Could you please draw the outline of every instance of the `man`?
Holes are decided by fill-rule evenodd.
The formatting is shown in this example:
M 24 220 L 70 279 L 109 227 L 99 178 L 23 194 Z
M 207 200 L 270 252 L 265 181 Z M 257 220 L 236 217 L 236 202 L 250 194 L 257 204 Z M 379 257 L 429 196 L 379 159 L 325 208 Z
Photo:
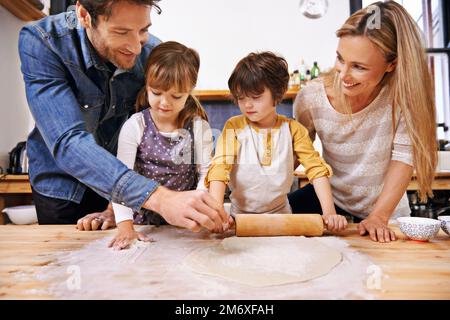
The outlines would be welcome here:
M 159 11 L 158 0 L 78 0 L 75 12 L 71 11 L 46 18 L 24 27 L 20 32 L 19 49 L 28 102 L 36 124 L 28 139 L 27 145 L 30 178 L 39 224 L 68 224 L 77 223 L 80 230 L 106 229 L 115 225 L 113 212 L 107 205 L 111 201 L 123 204 L 138 212 L 142 208 L 158 212 L 168 223 L 197 231 L 202 227 L 219 232 L 227 219 L 226 214 L 207 192 L 199 191 L 175 192 L 161 186 L 129 169 L 115 157 L 120 128 L 133 110 L 137 93 L 144 84 L 143 67 L 150 51 L 161 41 L 147 32 L 151 24 L 150 13 L 153 7 Z

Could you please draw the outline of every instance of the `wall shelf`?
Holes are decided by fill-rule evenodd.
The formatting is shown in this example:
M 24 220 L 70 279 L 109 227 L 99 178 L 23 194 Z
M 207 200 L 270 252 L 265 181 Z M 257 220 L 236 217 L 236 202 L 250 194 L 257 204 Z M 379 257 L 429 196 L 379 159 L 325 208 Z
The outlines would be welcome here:
M 195 90 L 193 94 L 200 100 L 203 101 L 227 101 L 227 100 L 231 101 L 232 97 L 229 90 Z M 283 99 L 295 99 L 296 95 L 297 95 L 298 89 L 289 89 L 286 93 Z
M 0 0 L 0 4 L 8 10 L 14 15 L 18 18 L 24 21 L 31 21 L 38 20 L 46 16 L 43 12 L 34 7 L 32 3 L 26 0 Z

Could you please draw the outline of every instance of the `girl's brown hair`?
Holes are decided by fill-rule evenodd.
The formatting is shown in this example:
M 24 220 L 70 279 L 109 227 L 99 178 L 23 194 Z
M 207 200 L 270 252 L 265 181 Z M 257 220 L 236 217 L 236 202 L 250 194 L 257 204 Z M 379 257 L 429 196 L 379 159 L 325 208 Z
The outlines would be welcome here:
M 147 91 L 149 87 L 159 90 L 167 91 L 173 88 L 178 92 L 190 92 L 189 96 L 183 109 L 178 116 L 178 126 L 181 128 L 195 116 L 199 116 L 206 121 L 208 120 L 207 115 L 197 98 L 194 97 L 191 92 L 196 85 L 200 63 L 199 54 L 194 50 L 174 41 L 169 41 L 160 44 L 153 49 L 148 58 L 145 68 L 146 85 L 140 91 L 137 97 L 136 104 L 136 111 L 138 112 L 147 108 L 151 108 L 148 101 Z
M 421 33 L 413 19 L 403 7 L 394 1 L 383 2 L 379 1 L 353 14 L 336 33 L 339 38 L 347 36 L 367 36 L 376 46 L 381 49 L 388 63 L 396 61 L 396 67 L 394 71 L 386 74 L 382 84 L 387 87 L 392 98 L 392 112 L 393 124 L 395 124 L 396 111 L 400 110 L 405 122 L 413 147 L 413 159 L 418 182 L 420 199 L 424 201 L 433 194 L 431 186 L 437 162 L 436 117 L 433 81 L 428 67 L 426 54 L 422 40 Z M 335 95 L 336 101 L 351 114 L 351 107 L 343 94 L 337 71 L 335 70 L 324 76 L 324 84 L 328 87 L 332 87 Z M 376 25 L 377 18 L 380 23 Z

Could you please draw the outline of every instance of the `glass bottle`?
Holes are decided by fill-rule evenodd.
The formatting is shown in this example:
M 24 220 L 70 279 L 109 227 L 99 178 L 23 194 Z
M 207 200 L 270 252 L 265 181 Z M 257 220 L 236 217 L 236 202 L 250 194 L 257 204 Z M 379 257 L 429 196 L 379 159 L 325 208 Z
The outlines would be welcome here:
M 316 62 L 314 62 L 314 64 L 312 68 L 311 69 L 311 79 L 315 79 L 315 78 L 319 77 L 320 73 L 320 68 L 318 67 L 318 63 Z
M 308 69 L 306 72 L 306 78 L 305 76 L 306 80 L 307 81 L 312 80 L 311 71 Z

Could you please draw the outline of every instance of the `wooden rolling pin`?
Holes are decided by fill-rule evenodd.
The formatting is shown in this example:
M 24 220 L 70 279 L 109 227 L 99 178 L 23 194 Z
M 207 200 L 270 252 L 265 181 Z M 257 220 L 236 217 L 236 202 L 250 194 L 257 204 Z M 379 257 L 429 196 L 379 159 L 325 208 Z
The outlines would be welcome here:
M 324 226 L 321 215 L 317 214 L 237 214 L 235 219 L 236 225 L 236 236 L 244 237 L 265 236 L 320 236 L 323 234 Z

